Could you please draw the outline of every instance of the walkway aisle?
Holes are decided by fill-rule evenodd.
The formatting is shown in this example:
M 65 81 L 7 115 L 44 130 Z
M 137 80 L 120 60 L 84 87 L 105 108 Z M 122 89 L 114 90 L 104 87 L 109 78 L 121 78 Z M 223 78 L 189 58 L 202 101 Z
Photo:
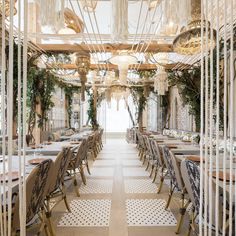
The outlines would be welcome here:
M 64 211 L 64 207 L 62 203 L 56 210 L 57 219 L 54 221 L 57 225 L 57 236 L 63 235 L 94 236 L 147 236 L 158 235 L 162 236 L 175 235 L 174 231 L 176 223 L 176 219 L 172 212 L 164 210 L 165 202 L 168 194 L 167 188 L 163 188 L 163 194 L 157 195 L 156 193 L 157 189 L 156 184 L 152 184 L 149 174 L 142 165 L 139 159 L 135 145 L 126 143 L 124 139 L 109 139 L 95 161 L 92 165 L 91 171 L 92 175 L 87 177 L 87 186 L 80 185 L 81 198 L 76 197 L 71 186 L 69 195 L 69 199 L 72 212 L 63 214 L 60 209 Z M 174 215 L 179 211 L 175 210 Z M 174 207 L 172 203 L 171 209 Z

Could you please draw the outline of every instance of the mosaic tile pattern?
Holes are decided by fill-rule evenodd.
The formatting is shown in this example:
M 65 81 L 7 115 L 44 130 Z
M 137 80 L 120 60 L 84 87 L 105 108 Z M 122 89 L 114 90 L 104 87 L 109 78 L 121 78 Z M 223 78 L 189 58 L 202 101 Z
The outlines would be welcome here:
M 111 200 L 73 200 L 70 205 L 71 211 L 71 213 L 65 213 L 61 219 L 58 224 L 58 226 L 65 227 L 108 227 L 109 225 L 110 214 L 111 204 Z
M 152 183 L 153 182 L 149 180 L 151 179 L 136 179 L 138 180 L 132 179 L 128 179 L 130 180 L 125 180 L 124 183 L 125 189 L 125 193 L 155 193 L 157 192 L 157 188 L 156 184 Z
M 80 193 L 83 194 L 108 194 L 112 193 L 113 180 L 100 180 L 102 179 L 97 180 L 89 179 L 86 185 L 81 185 L 80 189 Z
M 126 210 L 127 222 L 128 226 L 175 226 L 177 222 L 173 214 L 169 210 L 165 210 L 166 201 L 161 199 L 130 199 L 126 200 Z
M 114 173 L 114 168 L 105 168 L 95 167 L 91 169 L 91 176 L 87 176 L 90 177 L 112 177 Z
M 134 177 L 145 176 L 149 176 L 149 174 L 146 170 L 145 172 L 145 169 L 140 167 L 136 168 L 135 168 L 129 167 L 131 168 L 123 168 L 123 176 L 128 177 Z

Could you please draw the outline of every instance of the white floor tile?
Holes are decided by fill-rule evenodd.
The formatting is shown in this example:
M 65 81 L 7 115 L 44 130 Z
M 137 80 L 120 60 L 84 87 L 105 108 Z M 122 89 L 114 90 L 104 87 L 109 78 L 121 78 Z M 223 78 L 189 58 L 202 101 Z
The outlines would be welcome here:
M 100 227 L 104 227 L 109 226 L 110 213 L 111 205 L 111 200 L 73 200 L 70 205 L 71 211 L 71 213 L 65 213 L 61 219 L 58 224 L 58 226 L 69 227 Z
M 165 200 L 159 199 L 130 199 L 126 200 L 126 208 L 127 222 L 128 226 L 175 226 L 176 224 L 176 220 L 174 216 L 171 211 L 167 210 L 165 210 L 165 206 L 166 204 Z

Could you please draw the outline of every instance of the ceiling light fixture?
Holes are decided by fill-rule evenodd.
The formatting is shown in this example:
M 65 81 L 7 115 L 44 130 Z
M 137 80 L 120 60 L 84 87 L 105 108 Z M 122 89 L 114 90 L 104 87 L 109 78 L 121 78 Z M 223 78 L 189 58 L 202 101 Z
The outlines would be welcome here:
M 8 17 L 10 16 L 10 0 L 5 0 L 5 16 Z M 3 10 L 3 0 L 0 0 L 0 14 L 3 15 L 2 8 Z M 15 15 L 17 14 L 17 10 L 15 6 L 14 7 L 13 12 L 14 16 Z M 17 1 L 18 0 L 14 0 L 14 4 L 15 5 Z
M 87 81 L 87 73 L 89 72 L 90 66 L 90 56 L 89 52 L 79 52 L 81 53 L 76 53 L 76 56 L 75 63 L 77 67 L 78 72 L 80 76 L 81 86 L 81 100 L 84 101 L 85 99 L 85 84 Z
M 89 12 L 94 12 L 96 8 L 97 4 L 97 0 L 82 0 L 80 1 L 82 6 L 84 10 L 84 11 Z
M 192 19 L 190 23 L 188 24 L 186 28 L 184 26 L 180 34 L 174 39 L 173 44 L 174 51 L 180 54 L 186 55 L 190 55 L 199 54 L 201 51 L 201 46 L 202 44 L 205 48 L 208 41 L 208 46 L 209 50 L 212 48 L 214 48 L 216 44 L 215 39 L 216 41 L 216 32 L 217 31 L 213 30 L 213 38 L 211 41 L 210 33 L 211 35 L 210 22 L 204 21 L 203 24 L 203 28 L 204 34 L 203 41 L 202 43 L 201 33 L 201 0 L 195 0 L 191 2 L 191 13 Z M 206 35 L 206 29 L 208 26 L 208 35 Z

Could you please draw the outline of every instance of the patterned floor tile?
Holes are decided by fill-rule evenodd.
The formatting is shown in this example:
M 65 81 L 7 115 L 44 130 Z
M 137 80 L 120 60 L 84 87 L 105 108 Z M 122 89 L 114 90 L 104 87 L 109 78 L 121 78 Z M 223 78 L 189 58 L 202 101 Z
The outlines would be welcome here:
M 126 208 L 127 222 L 128 226 L 175 226 L 177 222 L 173 214 L 169 210 L 165 210 L 166 201 L 161 199 L 130 199 L 126 200 Z
M 144 168 L 139 167 L 137 168 L 131 167 L 129 168 L 123 168 L 123 176 L 128 177 L 134 177 L 145 176 L 149 176 L 149 173 L 147 171 L 146 172 Z
M 111 204 L 111 200 L 73 200 L 70 205 L 71 211 L 71 213 L 65 213 L 58 223 L 58 226 L 67 227 L 108 227 L 109 225 L 110 214 Z
M 129 179 L 124 181 L 125 189 L 125 193 L 155 193 L 157 192 L 157 188 L 156 184 L 152 183 L 153 182 L 149 179 Z
M 103 180 L 99 179 L 99 180 L 88 179 L 87 184 L 85 185 L 81 185 L 80 189 L 80 193 L 83 194 L 106 194 L 112 193 L 113 180 Z

